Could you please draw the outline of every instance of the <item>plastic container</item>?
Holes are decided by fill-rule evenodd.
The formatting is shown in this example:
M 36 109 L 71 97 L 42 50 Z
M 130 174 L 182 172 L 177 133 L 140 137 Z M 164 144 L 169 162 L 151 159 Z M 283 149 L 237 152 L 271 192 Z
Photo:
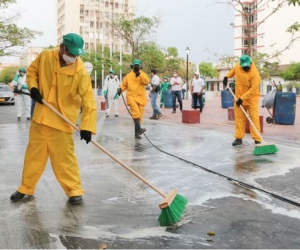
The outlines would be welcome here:
M 221 104 L 222 108 L 234 107 L 233 106 L 233 99 L 232 95 L 230 91 L 222 90 L 221 93 Z
M 100 89 L 98 89 L 97 93 L 98 91 L 98 95 L 102 95 L 102 90 Z
M 296 94 L 291 92 L 277 92 L 276 95 L 275 99 L 274 108 L 275 109 L 274 114 L 275 124 L 289 125 L 293 125 L 295 121 L 296 105 Z
M 171 91 L 166 91 L 164 94 L 164 108 L 173 108 L 173 102 L 172 95 Z

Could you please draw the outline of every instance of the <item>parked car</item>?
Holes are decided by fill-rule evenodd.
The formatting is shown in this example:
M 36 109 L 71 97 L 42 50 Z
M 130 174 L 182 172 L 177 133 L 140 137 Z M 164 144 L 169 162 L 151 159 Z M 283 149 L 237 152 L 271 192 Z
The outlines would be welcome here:
M 15 99 L 14 94 L 10 88 L 10 87 L 5 84 L 1 83 L 0 84 L 0 104 L 6 104 L 15 105 Z

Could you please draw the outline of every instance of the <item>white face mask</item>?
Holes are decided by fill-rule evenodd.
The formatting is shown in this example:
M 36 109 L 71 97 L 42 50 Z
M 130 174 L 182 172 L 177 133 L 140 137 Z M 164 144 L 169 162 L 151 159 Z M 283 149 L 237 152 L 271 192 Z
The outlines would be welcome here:
M 76 57 L 72 57 L 65 54 L 63 54 L 62 57 L 65 62 L 67 65 L 71 65 L 71 64 L 75 63 L 75 62 L 77 58 Z
M 177 77 L 177 74 L 175 73 L 172 75 L 175 77 Z

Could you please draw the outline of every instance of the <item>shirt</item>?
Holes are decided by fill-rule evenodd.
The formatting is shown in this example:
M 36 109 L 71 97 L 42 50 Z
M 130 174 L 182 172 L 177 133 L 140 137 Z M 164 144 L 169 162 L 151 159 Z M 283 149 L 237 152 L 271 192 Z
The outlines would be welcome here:
M 174 91 L 181 91 L 181 78 L 179 77 L 172 77 L 170 81 L 171 87 L 172 85 L 171 90 Z M 174 81 L 175 82 L 178 82 L 179 84 L 180 85 L 175 85 Z
M 193 89 L 193 93 L 197 93 L 201 91 L 201 90 L 204 85 L 204 81 L 203 79 L 199 77 L 198 79 L 194 78 L 192 83 Z
M 155 92 L 159 92 L 157 91 L 156 90 L 160 84 L 160 80 L 158 76 L 157 75 L 153 75 L 152 79 L 151 80 L 151 84 L 152 90 L 151 88 L 151 93 Z

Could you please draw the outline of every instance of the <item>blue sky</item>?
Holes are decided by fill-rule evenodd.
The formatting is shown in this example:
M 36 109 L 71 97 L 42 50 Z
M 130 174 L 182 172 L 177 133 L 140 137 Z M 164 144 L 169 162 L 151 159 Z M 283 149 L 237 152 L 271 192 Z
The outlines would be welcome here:
M 215 3 L 221 1 L 213 0 L 135 0 L 137 13 L 142 15 L 151 16 L 162 13 L 162 22 L 156 33 L 152 37 L 157 43 L 163 47 L 177 47 L 180 56 L 186 58 L 185 50 L 188 45 L 190 49 L 189 59 L 195 63 L 199 63 L 202 61 L 215 61 L 218 59 L 212 53 L 233 55 L 234 39 L 233 29 L 230 25 L 234 20 L 234 9 L 226 4 Z M 22 10 L 22 17 L 17 21 L 17 25 L 44 32 L 43 36 L 37 38 L 30 44 L 33 46 L 43 46 L 56 45 L 56 22 L 55 18 L 56 6 L 56 0 L 18 0 L 18 4 L 15 8 Z

